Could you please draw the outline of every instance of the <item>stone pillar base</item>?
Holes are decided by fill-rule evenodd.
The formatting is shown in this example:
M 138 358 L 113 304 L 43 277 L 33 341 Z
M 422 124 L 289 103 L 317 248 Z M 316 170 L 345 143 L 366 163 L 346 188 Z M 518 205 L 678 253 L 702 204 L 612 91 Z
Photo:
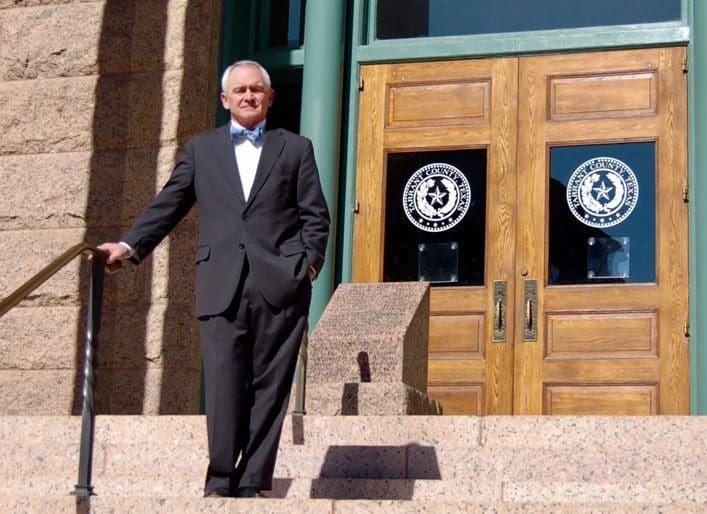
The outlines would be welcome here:
M 426 395 L 427 384 L 429 313 L 429 284 L 417 282 L 400 283 L 343 284 L 337 289 L 309 340 L 306 397 L 306 413 L 328 415 L 441 415 L 441 404 Z

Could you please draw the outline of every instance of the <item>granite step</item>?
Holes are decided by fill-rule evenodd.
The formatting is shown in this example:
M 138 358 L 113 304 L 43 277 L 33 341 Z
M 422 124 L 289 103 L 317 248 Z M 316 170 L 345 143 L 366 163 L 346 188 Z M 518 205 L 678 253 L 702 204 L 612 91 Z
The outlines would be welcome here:
M 566 480 L 603 481 L 608 477 L 625 483 L 642 482 L 648 470 L 653 479 L 670 481 L 677 477 L 689 476 L 694 480 L 707 481 L 707 457 L 704 452 L 696 452 L 690 449 L 652 448 L 650 452 L 620 449 L 609 451 L 569 448 L 555 449 L 435 447 L 412 444 L 399 446 L 354 446 L 344 445 L 315 448 L 282 447 L 276 467 L 276 475 L 297 478 L 402 478 L 424 480 L 471 480 L 482 476 L 489 480 L 530 480 L 545 481 Z
M 604 422 L 599 429 L 596 420 L 581 420 L 564 427 L 556 420 L 545 420 L 541 433 L 564 430 L 564 438 L 520 437 L 499 437 L 487 429 L 478 437 L 479 418 L 400 417 L 387 419 L 379 426 L 372 419 L 306 416 L 303 421 L 287 419 L 275 474 L 295 478 L 358 478 L 461 479 L 480 475 L 511 480 L 543 479 L 584 480 L 601 479 L 603 475 L 638 481 L 648 469 L 654 477 L 690 476 L 707 481 L 707 443 L 702 442 L 706 427 L 682 417 L 693 430 L 688 434 L 683 424 L 648 422 L 660 431 L 660 438 L 655 431 L 640 438 L 634 437 L 637 427 L 626 422 Z M 96 477 L 140 473 L 151 476 L 170 473 L 200 474 L 207 462 L 205 430 L 202 416 L 166 417 L 98 416 L 96 425 L 94 471 Z M 0 420 L 0 450 L 4 456 L 0 476 L 10 477 L 22 472 L 37 477 L 43 474 L 71 476 L 78 466 L 78 418 L 32 417 Z M 306 445 L 291 444 L 298 437 L 291 435 L 299 421 L 303 423 Z M 588 435 L 602 430 L 607 433 L 603 441 Z M 494 422 L 504 428 L 507 422 L 484 418 L 484 426 Z M 539 429 L 536 420 L 522 422 Z M 646 417 L 640 427 L 645 433 Z
M 275 478 L 272 490 L 267 493 L 270 498 L 293 500 L 323 499 L 340 500 L 397 500 L 430 502 L 445 501 L 469 502 L 546 503 L 600 502 L 609 503 L 677 503 L 707 505 L 707 485 L 703 480 L 695 481 L 688 479 L 669 481 L 656 481 L 651 478 L 640 482 L 626 483 L 609 478 L 601 482 L 575 481 L 498 481 L 479 477 L 476 481 L 462 480 L 364 479 L 313 478 Z M 182 497 L 197 499 L 202 496 L 202 477 L 122 477 L 95 477 L 94 491 L 98 497 L 143 498 L 175 498 Z M 48 485 L 48 477 L 39 484 L 29 479 L 11 479 L 2 483 L 0 497 L 6 498 L 15 496 L 29 498 L 36 496 L 57 498 L 70 495 L 74 481 L 62 482 L 58 476 Z
M 566 448 L 623 449 L 646 450 L 658 447 L 703 451 L 707 446 L 707 417 L 690 416 L 674 417 L 593 417 L 488 416 L 483 418 L 460 416 L 306 416 L 287 416 L 280 445 L 309 446 L 340 445 L 344 436 L 347 444 L 381 446 L 408 444 L 441 447 L 539 448 Z M 131 441 L 144 441 L 188 449 L 202 447 L 206 440 L 204 416 L 96 416 L 95 444 Z M 60 452 L 78 445 L 80 430 L 80 418 L 76 416 L 0 416 L 0 451 L 11 449 L 17 444 L 27 448 L 40 448 L 47 445 L 48 437 Z
M 621 483 L 641 483 L 648 472 L 653 480 L 674 481 L 678 476 L 707 482 L 707 468 L 704 454 L 684 450 L 648 453 L 619 450 L 612 452 L 581 452 L 571 449 L 554 450 L 420 447 L 414 446 L 368 447 L 343 446 L 314 448 L 281 448 L 275 471 L 276 477 L 305 478 L 352 478 L 435 480 L 447 481 L 474 480 L 480 476 L 489 481 L 516 481 L 531 480 L 548 482 L 577 480 L 596 483 L 611 479 Z M 199 453 L 161 454 L 159 448 L 151 448 L 145 445 L 117 445 L 95 452 L 93 471 L 94 481 L 110 480 L 124 476 L 154 477 L 165 476 L 194 477 L 200 480 L 208 462 L 202 448 Z M 0 465 L 0 493 L 4 492 L 7 480 L 17 476 L 31 476 L 35 486 L 44 477 L 61 478 L 64 484 L 75 479 L 78 463 L 77 454 L 66 453 L 66 463 L 58 456 L 44 453 L 40 460 L 29 462 L 15 458 Z
M 182 514 L 215 513 L 224 514 L 235 513 L 290 514 L 294 513 L 311 514 L 333 514 L 332 500 L 307 500 L 206 498 L 187 496 L 166 497 L 162 496 L 147 497 L 93 496 L 89 499 L 63 496 L 30 497 L 29 496 L 0 496 L 0 511 L 4 514 L 53 513 L 90 514 L 112 514 L 133 513 L 156 514 Z
M 296 477 L 276 474 L 271 497 L 299 499 L 314 498 L 353 499 L 419 499 L 432 500 L 442 498 L 471 501 L 573 501 L 580 494 L 582 501 L 662 501 L 707 502 L 707 482 L 703 478 L 685 475 L 671 477 L 657 476 L 645 469 L 631 477 L 607 473 L 603 475 L 600 467 L 593 470 L 585 468 L 589 477 L 582 476 L 581 472 L 571 476 L 560 473 L 534 476 L 513 471 L 507 477 L 500 474 L 472 474 L 439 479 L 385 478 Z M 142 472 L 116 475 L 94 474 L 93 484 L 96 494 L 124 497 L 179 496 L 201 497 L 203 483 L 203 467 L 198 467 L 187 473 L 179 471 L 153 475 Z M 4 477 L 0 482 L 0 496 L 23 495 L 65 495 L 72 491 L 76 482 L 76 472 L 69 474 L 20 475 Z
M 677 502 L 698 503 L 707 501 L 707 417 L 612 418 L 608 417 L 559 418 L 515 417 L 332 417 L 307 415 L 288 417 L 284 429 L 273 496 L 297 500 L 312 498 L 344 499 L 361 498 L 395 500 L 491 502 Z M 149 498 L 200 497 L 207 460 L 204 416 L 98 416 L 96 422 L 93 482 L 99 495 Z M 77 476 L 80 418 L 76 417 L 0 417 L 0 451 L 4 457 L 0 470 L 0 496 L 28 495 L 63 496 L 72 490 Z
M 89 499 L 78 499 L 70 496 L 46 497 L 7 496 L 0 498 L 0 512 L 7 514 L 19 514 L 42 512 L 82 514 L 112 514 L 128 512 L 158 514 L 212 514 L 234 514 L 258 512 L 264 514 L 290 514 L 294 512 L 305 514 L 415 514 L 489 513 L 578 514 L 614 514 L 618 512 L 629 514 L 648 513 L 676 514 L 681 513 L 703 513 L 706 505 L 685 502 L 667 503 L 626 502 L 622 503 L 598 502 L 545 503 L 539 502 L 512 503 L 506 502 L 475 502 L 442 500 L 433 502 L 398 500 L 318 500 L 248 499 L 173 497 L 162 497 L 130 498 L 110 496 L 95 496 Z
M 488 481 L 480 476 L 476 481 L 411 480 L 339 479 L 289 479 L 276 481 L 270 496 L 290 499 L 321 498 L 338 499 L 363 499 L 431 501 L 444 501 L 534 503 L 610 502 L 615 503 L 637 502 L 650 503 L 686 503 L 707 504 L 707 484 L 703 481 L 680 481 L 666 482 L 645 480 L 641 483 L 631 484 L 618 483 L 610 479 L 602 483 L 593 483 L 578 481 L 548 483 L 543 481 L 502 482 Z

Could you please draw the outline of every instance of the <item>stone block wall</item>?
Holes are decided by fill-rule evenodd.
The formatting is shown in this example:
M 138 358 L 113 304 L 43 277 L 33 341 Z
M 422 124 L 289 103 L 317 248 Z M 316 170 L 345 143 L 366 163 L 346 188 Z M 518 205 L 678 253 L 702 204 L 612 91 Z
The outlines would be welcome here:
M 83 240 L 93 244 L 118 238 L 170 174 L 180 147 L 190 136 L 215 125 L 218 91 L 218 59 L 222 0 L 0 0 L 0 299 L 9 294 L 67 248 Z M 97 375 L 97 412 L 117 414 L 198 413 L 201 368 L 197 326 L 194 319 L 193 264 L 197 212 L 190 214 L 146 262 L 107 276 Z M 84 320 L 89 270 L 86 259 L 77 259 L 0 320 L 0 414 L 61 414 L 80 412 Z

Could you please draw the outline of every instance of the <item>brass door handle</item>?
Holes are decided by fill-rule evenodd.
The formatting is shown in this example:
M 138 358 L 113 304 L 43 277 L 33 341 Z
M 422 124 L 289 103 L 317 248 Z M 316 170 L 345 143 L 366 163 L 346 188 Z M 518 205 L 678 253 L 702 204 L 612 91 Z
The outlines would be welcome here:
M 524 320 L 523 341 L 527 341 L 529 342 L 537 340 L 537 280 L 524 280 L 524 293 L 525 305 Z
M 495 330 L 501 330 L 503 323 L 501 318 L 502 310 L 502 300 L 497 298 L 495 305 L 494 310 Z
M 507 298 L 507 281 L 494 281 L 494 297 L 493 320 L 493 342 L 505 342 L 507 338 L 507 329 L 506 314 L 507 310 L 506 306 Z
M 532 303 L 531 299 L 526 299 L 525 306 L 525 325 L 526 331 L 531 329 L 532 327 L 533 322 L 532 311 Z

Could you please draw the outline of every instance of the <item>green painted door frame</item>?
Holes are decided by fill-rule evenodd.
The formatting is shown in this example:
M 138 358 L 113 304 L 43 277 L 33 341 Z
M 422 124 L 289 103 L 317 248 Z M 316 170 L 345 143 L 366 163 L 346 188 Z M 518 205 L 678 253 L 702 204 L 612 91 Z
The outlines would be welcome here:
M 707 415 L 707 208 L 707 1 L 697 0 L 692 3 L 690 22 L 692 35 L 689 50 L 689 105 L 690 127 L 689 131 L 690 159 L 690 252 L 691 344 L 691 410 L 693 414 Z
M 707 317 L 700 314 L 707 311 L 707 202 L 699 200 L 707 197 L 707 2 L 696 0 L 682 0 L 682 19 L 678 22 L 651 24 L 643 26 L 624 26 L 511 34 L 496 34 L 462 37 L 448 37 L 379 41 L 375 40 L 374 0 L 354 0 L 352 22 L 352 54 L 349 73 L 346 138 L 344 142 L 347 149 L 340 212 L 343 221 L 340 253 L 341 265 L 340 282 L 350 282 L 353 248 L 353 213 L 355 206 L 355 167 L 358 94 L 360 66 L 368 63 L 487 57 L 494 56 L 644 47 L 685 44 L 689 46 L 689 105 L 690 121 L 688 138 L 690 161 L 690 218 L 691 382 L 691 412 L 695 415 L 707 415 Z

